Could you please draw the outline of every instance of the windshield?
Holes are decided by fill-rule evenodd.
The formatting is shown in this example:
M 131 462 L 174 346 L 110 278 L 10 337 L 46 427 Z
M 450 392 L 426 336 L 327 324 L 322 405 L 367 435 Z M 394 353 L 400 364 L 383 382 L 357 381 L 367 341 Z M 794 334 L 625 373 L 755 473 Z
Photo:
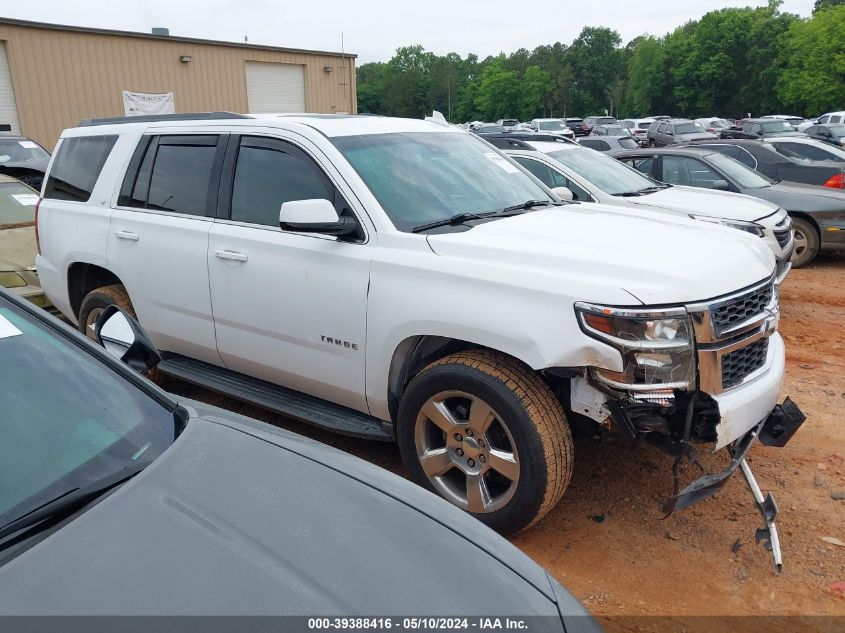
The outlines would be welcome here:
M 33 141 L 26 139 L 0 139 L 0 164 L 8 162 L 22 162 L 37 159 L 45 159 L 49 158 L 49 154 L 39 145 Z
M 706 131 L 702 125 L 696 122 L 690 122 L 686 123 L 680 123 L 674 125 L 674 134 L 690 134 L 706 132 Z
M 794 131 L 794 127 L 786 121 L 780 120 L 776 121 L 769 121 L 761 122 L 760 124 L 764 133 L 772 133 L 779 132 Z
M 0 297 L 0 460 L 0 526 L 5 525 L 75 488 L 82 487 L 121 470 L 153 459 L 174 441 L 174 417 L 171 411 L 73 342 Z
M 7 228 L 14 225 L 35 223 L 35 206 L 38 200 L 38 194 L 30 188 L 20 183 L 12 182 L 8 183 L 0 183 L 0 228 Z
M 543 121 L 538 123 L 539 130 L 545 130 L 552 131 L 565 130 L 569 128 L 562 122 L 560 121 Z
M 443 220 L 462 213 L 488 213 L 533 200 L 551 201 L 549 194 L 509 158 L 504 156 L 476 137 L 465 133 L 438 132 L 363 135 L 334 138 L 333 142 L 373 193 L 393 223 L 399 230 L 408 232 L 420 225 Z
M 634 169 L 612 158 L 591 150 L 577 149 L 552 151 L 548 154 L 553 158 L 600 189 L 612 195 L 630 194 L 648 188 L 656 186 L 655 182 Z
M 737 183 L 742 188 L 761 188 L 771 185 L 775 182 L 761 173 L 754 170 L 729 156 L 716 152 L 708 156 L 708 160 L 716 167 Z

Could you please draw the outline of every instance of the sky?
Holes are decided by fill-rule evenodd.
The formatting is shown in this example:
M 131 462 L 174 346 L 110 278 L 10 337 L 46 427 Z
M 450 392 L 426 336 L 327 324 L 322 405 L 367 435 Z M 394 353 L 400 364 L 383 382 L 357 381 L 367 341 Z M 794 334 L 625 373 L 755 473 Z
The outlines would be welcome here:
M 624 43 L 643 33 L 661 35 L 711 10 L 732 6 L 765 6 L 766 0 L 672 0 L 665 4 L 624 0 L 592 0 L 577 2 L 557 0 L 535 0 L 525 3 L 508 0 L 429 0 L 410 2 L 403 0 L 223 0 L 30 0 L 23 2 L 1 1 L 0 13 L 4 17 L 72 25 L 147 32 L 153 27 L 168 27 L 172 35 L 243 42 L 245 35 L 252 44 L 332 51 L 341 51 L 341 33 L 345 52 L 358 54 L 358 64 L 389 59 L 398 46 L 418 44 L 439 55 L 454 51 L 463 56 L 473 52 L 483 57 L 556 42 L 570 43 L 585 26 L 607 26 L 620 32 Z M 809 17 L 814 0 L 785 0 L 781 10 Z

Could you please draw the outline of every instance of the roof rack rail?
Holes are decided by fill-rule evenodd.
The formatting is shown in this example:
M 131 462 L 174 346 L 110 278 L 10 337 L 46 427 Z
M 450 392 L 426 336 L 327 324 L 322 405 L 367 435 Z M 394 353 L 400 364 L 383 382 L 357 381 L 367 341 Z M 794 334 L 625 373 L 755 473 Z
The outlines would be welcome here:
M 93 118 L 80 121 L 77 127 L 83 127 L 129 123 L 169 121 L 216 120 L 229 119 L 245 119 L 253 117 L 243 114 L 221 111 L 213 112 L 187 113 L 131 116 L 102 118 Z

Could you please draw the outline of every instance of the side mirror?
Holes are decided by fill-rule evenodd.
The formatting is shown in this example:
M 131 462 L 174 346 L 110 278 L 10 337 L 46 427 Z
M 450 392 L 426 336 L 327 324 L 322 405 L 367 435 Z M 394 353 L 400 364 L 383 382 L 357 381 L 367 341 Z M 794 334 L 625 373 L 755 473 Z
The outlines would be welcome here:
M 127 365 L 135 371 L 144 372 L 153 369 L 161 360 L 161 356 L 136 320 L 115 305 L 111 305 L 104 309 L 95 326 L 96 339 L 107 352 Z
M 715 190 L 726 191 L 730 189 L 729 183 L 725 180 L 720 179 L 713 182 L 711 188 Z
M 279 219 L 281 229 L 287 231 L 322 234 L 342 237 L 359 236 L 359 230 L 357 222 L 351 217 L 339 217 L 332 203 L 324 198 L 307 200 L 289 201 L 282 204 Z
M 556 194 L 561 200 L 569 202 L 573 201 L 574 197 L 573 193 L 569 188 L 560 186 L 562 187 L 556 187 L 552 189 L 552 192 Z

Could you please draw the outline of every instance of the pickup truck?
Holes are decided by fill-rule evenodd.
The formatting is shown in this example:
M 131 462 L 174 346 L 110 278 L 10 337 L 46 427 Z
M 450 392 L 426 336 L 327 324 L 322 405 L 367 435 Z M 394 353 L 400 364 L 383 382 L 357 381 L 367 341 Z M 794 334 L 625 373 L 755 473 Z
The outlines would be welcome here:
M 475 135 L 433 122 L 348 115 L 244 115 L 215 113 L 84 122 L 63 132 L 49 169 L 38 211 L 39 271 L 45 292 L 66 316 L 90 335 L 104 309 L 113 304 L 136 316 L 163 357 L 158 371 L 310 423 L 350 435 L 397 443 L 412 479 L 505 534 L 533 525 L 554 507 L 568 486 L 575 456 L 571 425 L 582 421 L 594 430 L 616 430 L 632 441 L 650 440 L 683 460 L 691 457 L 693 443 L 732 452 L 729 469 L 672 496 L 666 508 L 681 508 L 716 491 L 739 465 L 755 440 L 784 444 L 803 419 L 793 404 L 777 405 L 785 367 L 773 254 L 760 239 L 737 230 L 680 217 L 643 218 L 616 208 L 565 203 L 522 167 Z

